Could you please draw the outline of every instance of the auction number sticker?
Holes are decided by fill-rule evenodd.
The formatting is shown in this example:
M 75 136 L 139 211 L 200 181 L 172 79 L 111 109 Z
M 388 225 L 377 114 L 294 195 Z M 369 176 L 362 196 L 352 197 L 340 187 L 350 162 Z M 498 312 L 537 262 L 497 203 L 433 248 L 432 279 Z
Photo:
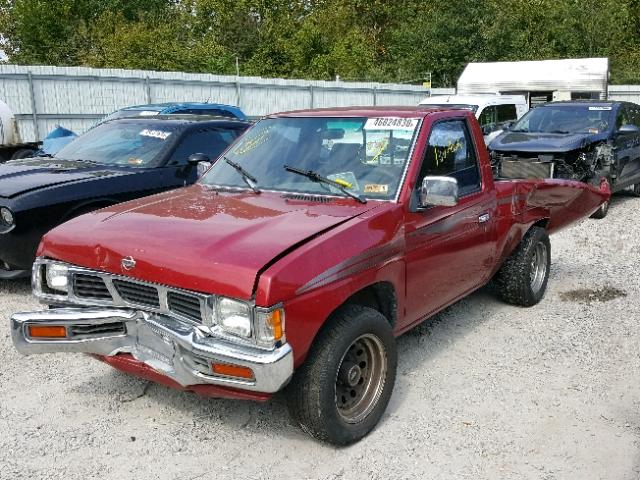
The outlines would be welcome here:
M 163 131 L 159 130 L 145 129 L 140 132 L 141 137 L 142 136 L 146 136 L 156 138 L 163 140 L 167 139 L 171 134 L 171 132 Z
M 385 117 L 379 117 L 377 118 L 368 118 L 363 129 L 366 130 L 413 130 L 418 126 L 419 119 L 415 118 Z
M 591 111 L 611 111 L 612 109 L 612 107 L 602 106 L 590 106 L 589 109 Z

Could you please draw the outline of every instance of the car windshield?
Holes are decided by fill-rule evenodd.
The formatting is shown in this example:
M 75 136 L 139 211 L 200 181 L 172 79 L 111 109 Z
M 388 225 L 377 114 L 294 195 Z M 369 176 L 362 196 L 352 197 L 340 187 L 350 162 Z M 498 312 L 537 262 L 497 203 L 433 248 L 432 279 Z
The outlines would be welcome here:
M 557 133 L 561 134 L 574 133 L 587 133 L 596 134 L 608 130 L 613 124 L 612 106 L 574 105 L 548 105 L 535 108 L 525 115 L 511 127 L 511 131 L 538 133 Z
M 478 105 L 466 104 L 444 103 L 424 103 L 420 106 L 428 107 L 441 108 L 462 109 L 469 110 L 475 113 L 479 107 Z
M 55 157 L 64 160 L 92 162 L 102 164 L 135 167 L 145 167 L 153 164 L 163 151 L 171 145 L 176 137 L 179 126 L 159 121 L 152 122 L 120 120 L 101 124 L 93 128 L 70 143 L 56 153 Z
M 262 120 L 249 130 L 223 157 L 243 169 L 256 180 L 257 188 L 264 190 L 317 194 L 345 195 L 345 191 L 326 182 L 314 180 L 292 169 L 315 173 L 336 183 L 351 194 L 362 197 L 389 200 L 395 198 L 413 145 L 420 120 L 416 118 L 378 117 L 315 117 L 299 118 L 283 117 Z M 202 184 L 236 188 L 247 188 L 246 182 L 241 173 L 228 162 L 218 161 L 201 180 Z

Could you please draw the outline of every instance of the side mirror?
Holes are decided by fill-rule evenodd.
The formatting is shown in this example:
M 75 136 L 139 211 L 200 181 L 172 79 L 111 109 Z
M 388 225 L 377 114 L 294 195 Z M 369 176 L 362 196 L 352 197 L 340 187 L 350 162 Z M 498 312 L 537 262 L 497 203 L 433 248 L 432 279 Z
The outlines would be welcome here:
M 636 133 L 640 132 L 640 127 L 637 126 L 632 124 L 623 124 L 617 131 L 617 133 L 622 134 Z
M 455 206 L 458 202 L 458 184 L 456 179 L 451 177 L 429 176 L 425 176 L 420 189 L 420 207 L 437 206 Z
M 510 129 L 514 123 L 514 121 L 508 121 L 506 122 L 505 122 L 500 125 L 500 129 L 501 129 L 505 131 L 511 130 Z
M 195 165 L 197 169 L 197 178 L 201 177 L 211 166 L 212 164 L 209 157 L 205 154 L 199 153 L 194 153 L 188 157 L 188 164 L 192 166 Z
M 188 164 L 192 165 L 196 165 L 200 163 L 201 162 L 210 162 L 210 158 L 205 154 L 201 153 L 195 153 L 191 155 L 190 155 L 187 160 Z
M 488 135 L 494 131 L 494 129 L 492 125 L 486 125 L 481 128 L 481 129 L 484 136 Z

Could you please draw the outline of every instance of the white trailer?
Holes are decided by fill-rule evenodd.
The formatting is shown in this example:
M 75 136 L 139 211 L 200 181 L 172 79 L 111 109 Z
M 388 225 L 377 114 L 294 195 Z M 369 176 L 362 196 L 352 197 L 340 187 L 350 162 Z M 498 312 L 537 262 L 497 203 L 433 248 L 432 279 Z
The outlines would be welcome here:
M 524 95 L 530 107 L 551 101 L 587 99 L 607 100 L 607 88 L 609 77 L 609 58 L 586 58 L 580 59 L 479 63 L 469 63 L 458 80 L 457 94 L 462 95 L 485 94 L 501 94 Z
M 41 142 L 23 142 L 15 115 L 6 103 L 0 101 L 0 162 L 11 159 L 22 158 L 30 156 L 40 147 Z

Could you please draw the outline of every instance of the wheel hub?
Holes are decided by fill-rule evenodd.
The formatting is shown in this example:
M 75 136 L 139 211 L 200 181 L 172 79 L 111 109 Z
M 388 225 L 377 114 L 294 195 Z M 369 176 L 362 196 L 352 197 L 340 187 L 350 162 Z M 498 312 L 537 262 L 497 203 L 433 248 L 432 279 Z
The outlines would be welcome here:
M 357 423 L 363 420 L 375 407 L 384 387 L 386 377 L 387 365 L 386 351 L 382 342 L 377 336 L 370 334 L 365 334 L 354 341 L 344 354 L 336 377 L 335 392 L 336 407 L 341 417 L 348 423 Z
M 345 361 L 340 369 L 339 377 L 341 382 L 352 387 L 356 386 L 359 382 L 362 377 L 362 371 L 359 365 L 349 361 Z

